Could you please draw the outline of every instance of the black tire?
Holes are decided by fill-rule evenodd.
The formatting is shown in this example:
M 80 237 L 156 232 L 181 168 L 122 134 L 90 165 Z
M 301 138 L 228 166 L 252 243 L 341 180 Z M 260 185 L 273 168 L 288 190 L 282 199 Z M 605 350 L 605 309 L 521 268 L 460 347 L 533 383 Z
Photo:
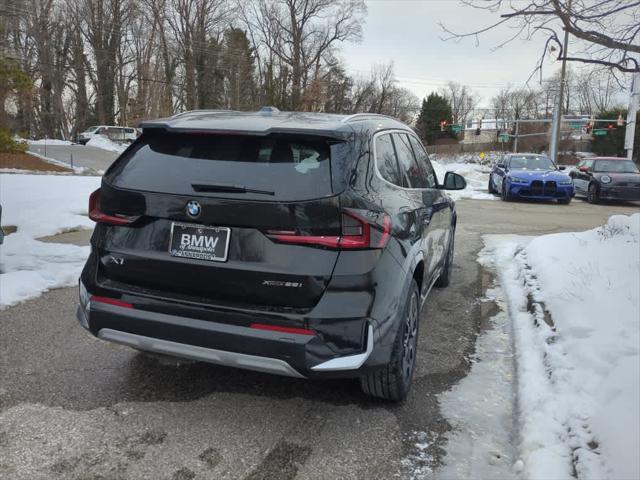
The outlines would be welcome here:
M 503 201 L 511 201 L 511 197 L 508 191 L 506 184 L 506 180 L 503 180 L 502 184 L 502 188 L 501 197 Z
M 450 283 L 452 273 L 453 265 L 454 246 L 455 232 L 455 227 L 452 231 L 452 235 L 449 243 L 449 247 L 447 253 L 447 257 L 445 261 L 445 265 L 439 277 L 436 281 L 434 285 L 435 287 L 442 288 L 447 287 Z
M 361 389 L 368 395 L 396 402 L 404 400 L 409 393 L 416 362 L 417 342 L 419 323 L 419 301 L 420 297 L 417 283 L 412 279 L 408 300 L 403 311 L 402 319 L 397 332 L 390 363 L 385 367 L 361 378 Z
M 587 196 L 587 200 L 589 203 L 596 204 L 599 202 L 599 195 L 596 184 L 592 183 L 591 183 L 588 188 Z
M 491 194 L 496 194 L 497 192 L 495 188 L 493 187 L 493 183 L 490 175 L 488 183 L 488 192 Z
M 571 197 L 566 197 L 568 198 L 558 199 L 558 203 L 561 204 L 566 205 L 570 204 L 571 200 Z

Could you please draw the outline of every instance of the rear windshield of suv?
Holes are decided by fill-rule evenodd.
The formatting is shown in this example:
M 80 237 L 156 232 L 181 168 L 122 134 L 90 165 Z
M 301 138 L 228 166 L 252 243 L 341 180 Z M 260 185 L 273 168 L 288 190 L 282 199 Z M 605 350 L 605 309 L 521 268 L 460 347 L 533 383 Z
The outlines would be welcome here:
M 333 195 L 331 176 L 331 155 L 340 155 L 341 144 L 318 137 L 283 135 L 255 136 L 170 133 L 163 132 L 145 132 L 138 143 L 121 157 L 104 177 L 112 186 L 143 191 L 187 195 L 195 195 L 262 200 L 299 201 Z

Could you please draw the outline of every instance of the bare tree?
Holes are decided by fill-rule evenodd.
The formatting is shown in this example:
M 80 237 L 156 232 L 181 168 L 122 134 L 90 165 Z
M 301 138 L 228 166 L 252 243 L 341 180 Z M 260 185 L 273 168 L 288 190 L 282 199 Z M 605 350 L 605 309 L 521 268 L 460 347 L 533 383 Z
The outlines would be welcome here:
M 260 15 L 257 19 L 257 27 L 261 35 L 261 39 L 272 55 L 284 64 L 291 73 L 291 87 L 290 108 L 294 110 L 300 107 L 302 92 L 311 77 L 310 72 L 316 68 L 322 57 L 336 42 L 360 39 L 362 18 L 366 9 L 363 0 L 260 0 Z
M 453 123 L 465 123 L 470 115 L 478 105 L 480 98 L 468 87 L 452 81 L 449 81 L 445 87 L 440 89 L 440 93 L 448 100 L 451 106 L 453 118 L 452 117 Z
M 596 115 L 600 112 L 609 110 L 613 105 L 613 101 L 615 96 L 621 89 L 609 71 L 601 68 L 595 69 L 586 69 L 577 76 L 576 85 L 577 99 L 581 112 L 591 115 Z
M 523 2 L 513 2 L 505 0 L 463 0 L 463 3 L 475 8 L 483 9 L 500 14 L 500 19 L 489 25 L 474 31 L 462 33 L 455 32 L 441 24 L 447 35 L 446 40 L 472 37 L 478 41 L 480 35 L 501 25 L 511 25 L 516 32 L 494 48 L 500 48 L 516 38 L 530 39 L 537 35 L 544 35 L 546 39 L 541 57 L 536 68 L 541 74 L 548 47 L 558 52 L 557 59 L 605 66 L 623 72 L 633 72 L 640 71 L 640 65 L 636 57 L 640 52 L 640 1 L 632 0 L 607 0 L 603 1 L 583 0 L 527 0 Z M 566 30 L 572 38 L 569 43 L 576 46 L 569 55 L 558 32 Z
M 535 118 L 538 113 L 538 104 L 537 99 L 538 93 L 534 90 L 522 88 L 520 89 L 514 89 L 510 87 L 506 87 L 499 91 L 497 95 L 492 100 L 492 102 L 497 119 L 508 120 L 515 120 L 523 118 Z

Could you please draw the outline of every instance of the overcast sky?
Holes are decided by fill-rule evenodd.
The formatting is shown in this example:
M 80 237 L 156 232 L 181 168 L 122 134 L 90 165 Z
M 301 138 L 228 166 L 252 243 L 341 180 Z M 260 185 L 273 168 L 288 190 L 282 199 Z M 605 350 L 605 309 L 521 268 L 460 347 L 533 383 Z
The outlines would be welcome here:
M 471 37 L 458 43 L 452 40 L 445 42 L 440 39 L 446 35 L 439 26 L 440 21 L 453 31 L 472 31 L 496 21 L 498 14 L 463 6 L 456 0 L 367 0 L 368 12 L 364 26 L 362 43 L 356 44 L 343 44 L 342 56 L 351 75 L 368 76 L 372 64 L 394 61 L 396 78 L 402 86 L 411 90 L 421 99 L 450 80 L 470 85 L 482 98 L 479 106 L 490 106 L 490 99 L 501 88 L 508 85 L 523 86 L 533 70 L 541 54 L 545 39 L 541 38 L 531 41 L 516 40 L 496 51 L 491 50 L 515 32 L 506 27 L 481 35 L 479 47 Z M 560 66 L 552 61 L 546 65 L 545 76 L 549 75 Z

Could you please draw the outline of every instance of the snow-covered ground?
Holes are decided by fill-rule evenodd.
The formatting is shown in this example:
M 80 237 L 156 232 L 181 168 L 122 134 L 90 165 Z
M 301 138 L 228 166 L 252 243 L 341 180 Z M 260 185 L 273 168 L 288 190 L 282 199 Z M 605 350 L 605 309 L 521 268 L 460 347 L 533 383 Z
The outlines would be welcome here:
M 481 262 L 496 268 L 513 328 L 517 386 L 517 444 L 519 459 L 513 463 L 512 471 L 521 471 L 522 478 L 640 479 L 640 327 L 640 213 L 630 216 L 612 216 L 605 226 L 585 232 L 545 235 L 534 239 L 511 236 L 486 236 Z M 465 382 L 470 385 L 483 373 L 476 364 Z M 475 392 L 478 396 L 487 394 L 480 383 Z M 496 394 L 492 389 L 489 399 Z
M 490 165 L 483 165 L 479 163 L 479 157 L 477 153 L 471 154 L 445 155 L 431 155 L 431 162 L 435 170 L 439 181 L 442 182 L 447 171 L 452 171 L 463 176 L 467 182 L 467 188 L 459 191 L 446 191 L 455 200 L 462 198 L 467 198 L 483 200 L 493 200 L 499 198 L 487 192 L 488 182 L 491 169 Z
M 118 153 L 122 153 L 128 146 L 114 142 L 105 136 L 103 135 L 94 135 L 85 145 L 97 148 Z
M 100 186 L 100 177 L 81 176 L 0 174 L 0 203 L 3 207 L 1 224 L 17 226 L 17 232 L 6 236 L 0 250 L 0 309 L 39 295 L 50 288 L 74 285 L 89 251 L 87 247 L 41 242 L 37 238 L 72 230 L 93 228 L 93 223 L 87 216 L 88 198 L 90 193 Z
M 55 139 L 38 139 L 36 140 L 26 140 L 28 144 L 37 145 L 72 145 L 71 141 Z

